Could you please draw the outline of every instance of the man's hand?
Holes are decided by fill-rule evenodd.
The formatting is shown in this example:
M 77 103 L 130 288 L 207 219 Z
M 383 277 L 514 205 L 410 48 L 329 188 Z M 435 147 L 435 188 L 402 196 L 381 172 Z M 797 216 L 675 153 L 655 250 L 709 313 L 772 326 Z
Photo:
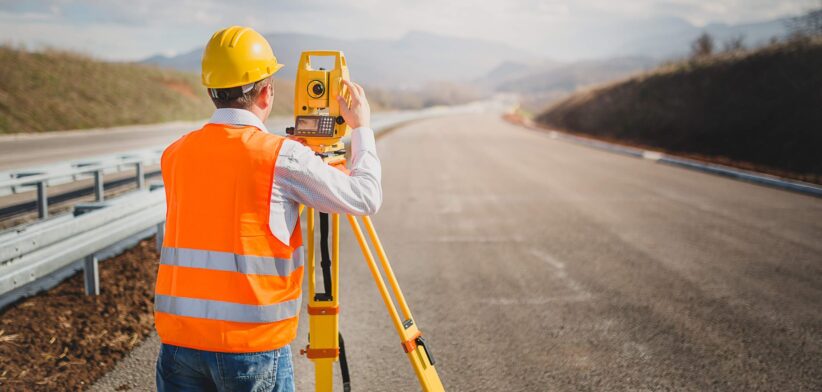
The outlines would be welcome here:
M 370 107 L 362 87 L 355 83 L 344 80 L 341 82 L 347 87 L 350 98 L 350 103 L 346 103 L 344 97 L 340 96 L 337 97 L 341 113 L 346 123 L 353 129 L 364 127 L 370 128 Z

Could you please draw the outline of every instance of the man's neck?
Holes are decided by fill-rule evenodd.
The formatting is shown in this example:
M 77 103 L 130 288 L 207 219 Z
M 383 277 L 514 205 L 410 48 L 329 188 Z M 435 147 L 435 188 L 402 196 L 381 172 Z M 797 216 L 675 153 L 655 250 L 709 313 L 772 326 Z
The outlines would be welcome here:
M 260 108 L 257 106 L 252 106 L 251 108 L 245 109 L 254 114 L 258 119 L 259 117 L 260 121 L 264 123 L 266 120 L 267 115 L 266 115 L 265 111 Z

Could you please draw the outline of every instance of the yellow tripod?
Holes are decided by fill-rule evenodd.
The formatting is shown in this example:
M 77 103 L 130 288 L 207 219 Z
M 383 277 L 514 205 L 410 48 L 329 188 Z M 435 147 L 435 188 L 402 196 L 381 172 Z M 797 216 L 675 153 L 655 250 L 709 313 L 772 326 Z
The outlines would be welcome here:
M 309 287 L 308 299 L 309 327 L 309 344 L 301 353 L 306 355 L 315 364 L 315 383 L 317 391 L 332 391 L 333 365 L 339 358 L 343 372 L 343 383 L 345 391 L 350 391 L 347 367 L 344 354 L 344 346 L 339 330 L 339 214 L 331 214 L 331 246 L 330 263 L 326 263 L 328 256 L 327 242 L 322 244 L 324 293 L 317 293 L 315 278 L 315 212 L 313 208 L 307 208 L 307 230 L 308 236 L 306 268 Z M 363 217 L 364 225 L 402 312 L 402 318 L 394 305 L 385 282 L 380 272 L 356 217 L 349 215 L 347 217 L 396 330 L 400 338 L 401 344 L 411 364 L 424 391 L 445 391 L 434 366 L 435 361 L 421 333 L 415 323 L 386 255 L 370 217 Z M 320 212 L 321 228 L 321 241 L 327 241 L 328 215 Z
M 349 100 L 350 96 L 343 82 L 349 80 L 349 74 L 344 54 L 339 51 L 306 51 L 301 54 L 295 85 L 295 97 L 294 104 L 295 126 L 287 128 L 286 133 L 300 138 L 330 165 L 345 168 L 344 147 L 341 139 L 351 131 L 340 111 L 340 104 L 335 97 L 342 96 Z M 339 360 L 343 376 L 343 384 L 345 391 L 351 390 L 343 341 L 339 331 L 339 215 L 331 214 L 331 250 L 328 249 L 328 214 L 320 213 L 322 268 L 324 293 L 317 293 L 315 278 L 315 210 L 307 208 L 307 228 L 308 236 L 306 270 L 309 280 L 308 306 L 309 322 L 309 345 L 300 352 L 315 363 L 316 391 L 332 391 L 333 363 Z M 348 219 L 404 348 L 424 391 L 445 391 L 434 367 L 434 359 L 414 321 L 369 216 L 363 218 L 366 230 L 375 248 L 381 264 L 402 312 L 402 319 L 394 304 L 381 274 L 356 218 L 349 215 Z M 312 67 L 312 57 L 327 57 L 333 59 L 334 69 Z

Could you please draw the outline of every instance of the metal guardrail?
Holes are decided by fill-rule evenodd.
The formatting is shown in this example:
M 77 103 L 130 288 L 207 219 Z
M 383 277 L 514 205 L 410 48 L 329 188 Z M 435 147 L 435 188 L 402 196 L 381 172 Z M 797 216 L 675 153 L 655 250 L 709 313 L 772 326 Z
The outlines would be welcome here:
M 145 185 L 146 167 L 159 165 L 164 146 L 158 146 L 149 148 L 123 153 L 107 155 L 51 164 L 30 168 L 0 171 L 0 197 L 36 190 L 36 205 L 39 219 L 48 219 L 49 193 L 47 188 L 91 178 L 96 201 L 104 201 L 104 175 L 134 170 L 134 180 L 138 189 L 143 189 Z M 372 125 L 376 130 L 416 119 L 466 112 L 478 112 L 490 105 L 487 101 L 453 107 L 434 107 L 422 110 L 385 112 L 377 113 L 373 116 Z M 284 129 L 288 124 L 288 118 L 272 118 L 268 125 L 270 131 L 279 134 L 284 134 Z
M 107 201 L 102 200 L 102 173 L 106 170 L 117 170 L 124 165 L 135 165 L 138 188 L 144 188 L 142 165 L 160 161 L 161 149 L 149 149 L 127 154 L 122 154 L 83 165 L 77 162 L 53 165 L 53 169 L 26 176 L 14 175 L 7 179 L 0 175 L 0 189 L 12 190 L 33 184 L 44 191 L 41 196 L 45 199 L 45 188 L 53 182 L 67 182 L 79 175 L 95 172 L 96 189 L 100 190 L 98 202 L 75 206 L 75 214 L 45 219 L 0 233 L 0 308 L 22 298 L 52 287 L 80 269 L 84 270 L 86 294 L 99 294 L 98 259 L 115 255 L 126 246 L 154 234 L 158 235 L 158 248 L 162 243 L 165 215 L 165 195 L 163 191 L 140 189 Z M 450 114 L 475 113 L 489 110 L 489 103 L 477 103 L 449 108 L 434 108 L 418 111 L 383 113 L 373 119 L 372 126 L 376 132 L 410 121 Z
M 48 221 L 38 223 L 27 227 L 23 230 L 5 234 L 0 240 L 0 297 L 12 292 L 64 268 L 78 260 L 84 259 L 88 263 L 96 263 L 96 253 L 132 236 L 136 233 L 155 227 L 165 221 L 165 198 L 162 190 L 152 192 L 143 190 L 118 198 L 99 206 L 99 209 L 75 216 L 63 216 L 55 223 Z M 99 293 L 96 264 L 85 267 L 87 276 L 86 283 L 87 293 Z
M 93 178 L 95 198 L 98 202 L 104 200 L 104 174 L 117 173 L 127 170 L 134 170 L 135 183 L 138 189 L 143 189 L 145 185 L 145 167 L 159 164 L 163 148 L 154 148 L 120 154 L 60 163 L 33 168 L 22 169 L 0 172 L 0 196 L 36 190 L 38 217 L 45 220 L 48 216 L 48 187 L 77 181 L 88 178 Z

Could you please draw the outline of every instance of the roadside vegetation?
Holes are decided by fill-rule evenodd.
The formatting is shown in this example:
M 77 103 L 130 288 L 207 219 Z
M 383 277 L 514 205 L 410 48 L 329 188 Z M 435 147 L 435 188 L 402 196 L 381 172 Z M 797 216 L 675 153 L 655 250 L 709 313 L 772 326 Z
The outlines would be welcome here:
M 115 63 L 99 61 L 83 55 L 53 50 L 38 52 L 30 52 L 5 46 L 0 48 L 0 116 L 0 133 L 37 132 L 134 124 L 154 123 L 178 120 L 193 120 L 207 117 L 213 107 L 195 75 L 149 66 L 126 63 Z
M 815 34 L 796 34 L 783 42 L 773 42 L 762 48 L 746 51 L 741 39 L 726 43 L 719 54 L 711 36 L 703 35 L 693 43 L 691 57 L 614 83 L 579 92 L 547 109 L 535 118 L 542 125 L 622 143 L 631 144 L 702 159 L 814 182 L 822 183 L 822 49 L 822 37 Z
M 81 54 L 54 50 L 31 52 L 7 46 L 0 46 L 0 120 L 0 134 L 27 133 L 204 119 L 209 117 L 214 108 L 199 80 L 199 75 L 150 65 L 101 61 Z M 431 106 L 465 103 L 482 97 L 477 92 L 460 86 L 444 83 L 432 85 L 419 91 L 394 91 L 367 87 L 373 110 L 418 109 Z M 293 113 L 294 80 L 278 78 L 275 82 L 275 100 L 272 115 L 288 115 Z

